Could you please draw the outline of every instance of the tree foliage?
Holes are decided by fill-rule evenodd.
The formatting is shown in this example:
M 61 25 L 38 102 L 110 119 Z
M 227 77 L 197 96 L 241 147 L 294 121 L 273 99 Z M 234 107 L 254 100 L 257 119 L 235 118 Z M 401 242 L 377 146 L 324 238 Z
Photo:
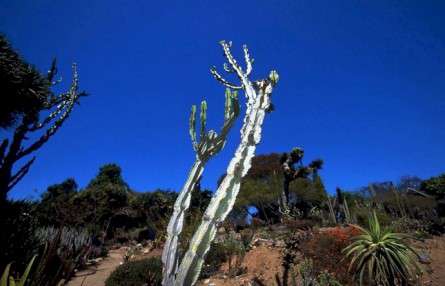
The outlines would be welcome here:
M 59 184 L 55 184 L 48 187 L 46 192 L 42 194 L 40 202 L 37 207 L 37 213 L 39 222 L 43 225 L 47 225 L 59 227 L 66 225 L 76 225 L 76 221 L 78 218 L 77 207 L 73 203 L 73 198 L 77 195 L 78 189 L 78 185 L 72 177 Z
M 36 68 L 26 62 L 11 46 L 3 35 L 0 35 L 0 94 L 2 94 L 2 103 L 0 106 L 0 128 L 7 128 L 11 127 L 16 123 L 20 116 L 26 115 L 37 118 L 39 112 L 43 107 L 44 103 L 44 99 L 48 97 L 51 93 L 50 87 L 51 85 L 47 78 L 42 76 Z
M 445 173 L 438 176 L 429 178 L 421 183 L 420 189 L 430 195 L 433 196 L 438 199 L 444 199 L 445 197 Z
M 283 188 L 284 178 L 280 162 L 282 156 L 276 152 L 271 154 L 259 155 L 253 158 L 252 162 L 252 166 L 247 175 L 243 179 L 239 195 L 235 205 L 234 213 L 239 213 L 250 214 L 263 220 L 270 223 L 276 222 L 280 219 L 279 204 L 279 198 Z M 326 198 L 326 192 L 321 177 L 317 175 L 313 179 L 309 178 L 299 178 L 291 182 L 289 187 L 290 195 L 289 201 L 292 207 L 297 208 L 301 211 L 307 214 L 312 207 L 317 206 L 321 206 Z M 252 206 L 256 210 L 252 214 Z

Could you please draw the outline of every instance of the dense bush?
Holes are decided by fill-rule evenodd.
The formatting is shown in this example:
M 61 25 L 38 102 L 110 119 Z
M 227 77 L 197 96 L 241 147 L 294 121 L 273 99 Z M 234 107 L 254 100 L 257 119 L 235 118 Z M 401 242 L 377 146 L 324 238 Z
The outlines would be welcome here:
M 161 285 L 162 277 L 162 264 L 160 258 L 151 258 L 135 261 L 126 262 L 118 267 L 108 278 L 105 283 L 106 286 L 145 286 L 143 285 L 156 286 Z
M 33 210 L 36 204 L 28 201 L 22 201 L 8 202 L 1 208 L 0 221 L 1 230 L 0 241 L 0 269 L 4 269 L 8 263 L 13 262 L 14 264 L 14 270 L 19 272 L 23 271 L 27 263 L 31 258 L 38 242 L 37 238 L 33 235 L 37 226 L 37 221 L 35 218 Z

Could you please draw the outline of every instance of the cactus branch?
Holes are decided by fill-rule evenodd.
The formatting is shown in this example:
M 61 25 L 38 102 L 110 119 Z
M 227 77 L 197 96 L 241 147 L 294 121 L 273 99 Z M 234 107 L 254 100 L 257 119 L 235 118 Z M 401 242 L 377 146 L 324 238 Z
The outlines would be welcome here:
M 248 76 L 249 76 L 252 70 L 253 59 L 251 59 L 247 46 L 248 45 L 243 45 L 244 57 L 245 57 L 246 65 L 246 71 L 245 75 Z
M 230 45 L 222 40 L 221 44 L 227 60 L 240 79 L 247 99 L 248 99 L 246 112 L 241 130 L 241 141 L 227 169 L 226 176 L 218 188 L 214 196 L 211 200 L 203 216 L 203 219 L 198 229 L 193 236 L 188 249 L 180 265 L 173 285 L 179 286 L 188 285 L 194 285 L 198 278 L 205 256 L 208 251 L 216 233 L 217 226 L 224 221 L 227 216 L 232 209 L 240 188 L 241 180 L 250 168 L 252 159 L 256 149 L 256 145 L 260 142 L 263 122 L 265 115 L 268 111 L 270 106 L 270 98 L 272 90 L 278 79 L 278 76 L 275 71 L 276 78 L 258 81 L 254 84 L 248 79 L 248 75 L 251 71 L 251 67 L 247 67 L 246 73 L 244 73 L 233 57 L 230 51 Z M 246 61 L 250 61 L 250 57 L 246 51 Z
M 211 73 L 217 81 L 221 82 L 223 85 L 229 88 L 236 90 L 242 89 L 242 86 L 238 86 L 234 84 L 229 82 L 220 75 L 216 69 L 216 67 L 212 67 L 210 70 Z M 233 72 L 233 70 L 228 70 L 230 69 L 226 68 L 228 66 L 225 66 L 225 70 L 230 73 L 231 72 Z
M 192 105 L 191 112 L 189 120 L 189 132 L 194 150 L 197 151 L 198 146 L 196 138 L 196 127 L 195 123 L 196 113 L 196 106 L 194 105 Z
M 185 212 L 190 208 L 191 193 L 201 178 L 206 162 L 223 148 L 229 131 L 239 114 L 239 105 L 236 91 L 232 93 L 228 88 L 225 94 L 226 97 L 223 128 L 218 136 L 215 131 L 211 130 L 205 133 L 207 113 L 207 105 L 205 101 L 202 101 L 201 105 L 200 120 L 201 124 L 200 133 L 200 142 L 198 143 L 196 139 L 195 116 L 196 118 L 196 106 L 192 106 L 192 109 L 189 122 L 190 126 L 189 130 L 193 146 L 196 153 L 196 158 L 185 183 L 175 202 L 173 213 L 168 225 L 167 232 L 167 237 L 162 256 L 163 266 L 163 285 L 173 285 L 178 265 L 178 239 L 183 227 Z

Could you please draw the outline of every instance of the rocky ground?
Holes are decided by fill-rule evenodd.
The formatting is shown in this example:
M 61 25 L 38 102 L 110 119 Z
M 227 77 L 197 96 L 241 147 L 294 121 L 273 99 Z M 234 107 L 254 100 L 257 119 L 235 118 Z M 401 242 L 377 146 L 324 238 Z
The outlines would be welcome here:
M 227 262 L 222 266 L 219 272 L 211 277 L 198 282 L 198 286 L 240 286 L 255 285 L 254 280 L 258 279 L 265 285 L 272 286 L 276 285 L 276 274 L 282 273 L 282 262 L 284 246 L 283 241 L 261 240 L 255 241 L 252 248 L 245 256 L 240 266 L 243 270 L 241 275 L 235 276 L 231 274 Z M 445 236 L 442 236 L 415 243 L 415 248 L 418 249 L 423 261 L 424 274 L 422 278 L 422 285 L 429 286 L 440 286 L 445 285 Z M 123 247 L 109 251 L 109 256 L 101 261 L 85 270 L 77 272 L 75 276 L 68 284 L 70 286 L 104 286 L 106 279 L 114 269 L 122 263 L 127 252 L 128 248 Z M 161 255 L 162 250 L 155 248 L 133 258 L 138 259 Z

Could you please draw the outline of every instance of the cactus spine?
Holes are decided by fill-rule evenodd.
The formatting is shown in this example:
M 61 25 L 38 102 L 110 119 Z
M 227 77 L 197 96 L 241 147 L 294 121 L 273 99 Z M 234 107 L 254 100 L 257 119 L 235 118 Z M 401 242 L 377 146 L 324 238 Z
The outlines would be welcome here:
M 239 106 L 237 92 L 233 92 L 227 87 L 225 95 L 225 104 L 224 123 L 219 136 L 215 131 L 211 130 L 206 133 L 207 105 L 206 101 L 201 101 L 200 114 L 200 131 L 199 129 L 200 138 L 199 142 L 197 141 L 196 130 L 196 106 L 192 105 L 189 123 L 189 131 L 193 147 L 196 153 L 196 158 L 188 177 L 175 203 L 173 213 L 167 228 L 167 237 L 163 252 L 162 259 L 164 265 L 163 272 L 163 285 L 173 285 L 178 265 L 178 240 L 183 227 L 185 213 L 188 209 L 190 205 L 191 193 L 195 186 L 201 177 L 206 163 L 211 157 L 219 152 L 223 147 L 225 143 L 227 135 L 239 113 Z
M 251 166 L 251 161 L 256 149 L 256 145 L 260 142 L 263 122 L 265 115 L 271 108 L 270 98 L 273 88 L 279 79 L 277 71 L 271 71 L 268 79 L 252 82 L 249 78 L 253 62 L 246 46 L 243 47 L 246 66 L 245 71 L 236 61 L 230 51 L 231 43 L 220 41 L 225 57 L 228 62 L 224 64 L 224 70 L 229 73 L 234 73 L 240 81 L 240 85 L 233 84 L 221 76 L 214 67 L 210 70 L 213 76 L 226 87 L 235 90 L 244 90 L 246 98 L 246 111 L 241 131 L 241 141 L 227 169 L 227 174 L 215 193 L 203 216 L 202 222 L 193 236 L 188 249 L 178 268 L 177 245 L 178 236 L 182 227 L 184 212 L 188 207 L 190 200 L 190 190 L 186 183 L 175 204 L 175 210 L 168 227 L 168 238 L 164 250 L 164 275 L 163 286 L 194 285 L 199 277 L 204 258 L 210 247 L 211 243 L 215 237 L 217 226 L 223 222 L 232 209 L 239 191 L 241 180 Z M 202 174 L 202 168 L 194 174 L 192 169 L 188 181 L 197 182 L 192 179 Z M 212 139 L 214 135 L 210 131 L 207 137 Z M 192 142 L 194 137 L 194 131 L 191 127 Z M 194 119 L 190 119 L 191 125 L 195 124 Z M 193 108 L 192 114 L 196 113 L 196 108 Z M 225 117 L 231 118 L 227 111 Z

